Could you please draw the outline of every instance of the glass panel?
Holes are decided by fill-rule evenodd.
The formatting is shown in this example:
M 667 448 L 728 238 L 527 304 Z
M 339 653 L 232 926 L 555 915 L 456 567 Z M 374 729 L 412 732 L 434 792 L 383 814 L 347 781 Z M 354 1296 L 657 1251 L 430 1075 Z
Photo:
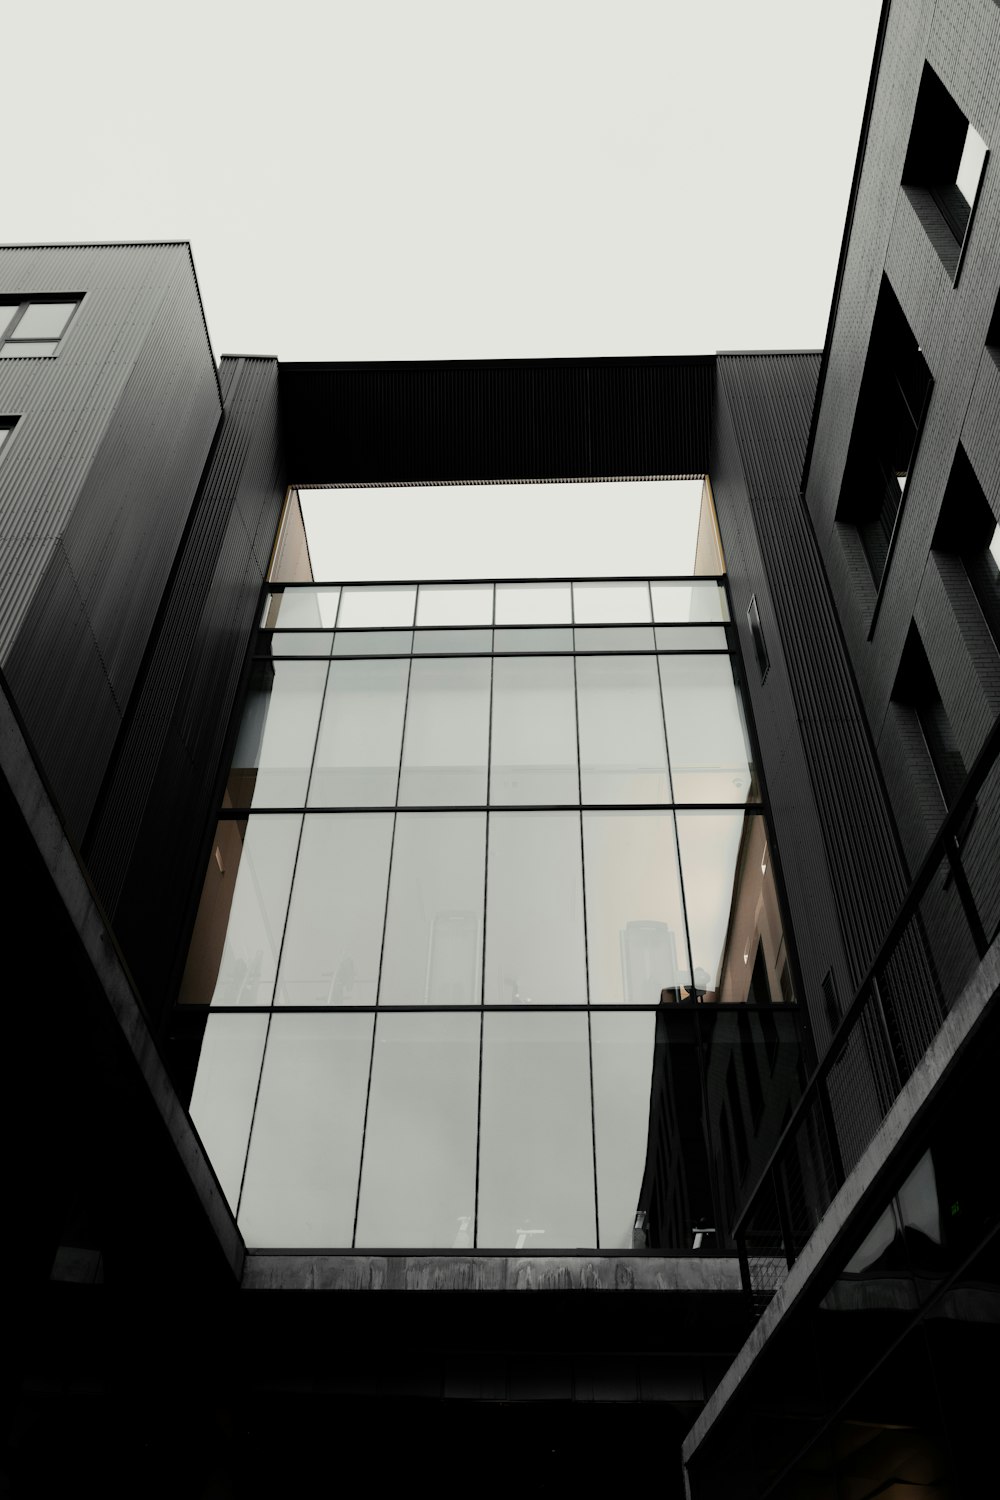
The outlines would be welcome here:
M 382 587 L 350 586 L 343 588 L 338 625 L 344 628 L 404 628 L 413 625 L 416 594 L 416 585 Z
M 474 653 L 489 653 L 492 648 L 492 631 L 488 629 L 476 630 L 449 629 L 417 631 L 414 636 L 414 654 L 437 654 L 444 655 Z
M 310 806 L 390 806 L 395 804 L 409 667 L 407 659 L 332 661 L 317 744 L 315 765 L 309 791 Z
M 485 877 L 486 813 L 400 814 L 396 821 L 379 1000 L 381 1004 L 479 1005 L 481 999 L 482 929 Z
M 288 588 L 283 593 L 272 596 L 277 606 L 272 623 L 284 628 L 334 627 L 337 621 L 337 614 L 341 590 L 336 586 Z
M 334 642 L 333 655 L 353 657 L 370 656 L 389 656 L 408 655 L 411 650 L 413 635 L 412 631 L 400 631 L 346 632 L 338 629 Z
M 182 983 L 180 999 L 183 1004 L 269 1005 L 272 999 L 301 825 L 300 815 L 279 815 L 219 822 L 203 888 L 196 925 Z
M 352 1241 L 374 1017 L 370 1014 L 316 1015 L 272 1015 L 238 1221 L 248 1247 L 309 1249 L 349 1247 Z
M 690 984 L 673 815 L 659 812 L 585 813 L 583 821 L 587 910 L 588 966 L 591 1003 L 659 1004 L 662 998 L 672 1002 L 680 999 L 680 986 Z
M 674 797 L 677 802 L 707 802 L 742 803 L 757 795 L 748 742 L 729 657 L 717 656 L 684 657 L 679 655 L 659 658 Z
M 520 812 L 489 815 L 485 999 L 487 1004 L 585 1004 L 587 997 L 583 925 L 580 826 L 578 813 L 552 812 Z
M 270 638 L 270 651 L 272 656 L 279 657 L 330 656 L 333 640 L 333 632 L 283 631 L 275 631 Z M 263 646 L 267 644 L 266 636 L 262 641 Z
M 416 624 L 423 627 L 448 626 L 491 626 L 493 619 L 493 584 L 461 585 L 436 585 L 422 584 L 419 589 Z
M 760 880 L 759 862 L 755 873 L 744 838 L 744 824 L 760 820 L 746 819 L 740 811 L 677 813 L 677 821 L 688 928 L 693 966 L 693 985 L 697 996 L 711 1002 L 719 998 L 725 968 L 732 961 L 751 974 L 753 953 L 748 953 L 744 964 L 745 936 L 734 928 L 728 954 L 724 949 L 732 915 L 741 903 L 742 892 L 755 879 Z
M 399 797 L 400 804 L 484 804 L 486 800 L 490 696 L 490 661 L 481 659 L 414 659 L 411 672 Z
M 648 803 L 670 801 L 663 719 L 654 657 L 594 657 L 576 658 L 583 802 L 597 803 Z
M 498 660 L 494 665 L 490 797 L 493 803 L 578 803 L 579 793 L 573 662 L 571 658 L 532 657 Z
M 974 205 L 986 157 L 988 147 L 970 123 L 967 128 L 966 136 L 956 178 L 957 187 L 971 208 Z
M 573 632 L 571 628 L 511 628 L 494 630 L 494 652 L 571 652 L 573 648 Z
M 382 1014 L 377 1018 L 360 1195 L 356 1245 L 383 1248 L 472 1249 L 474 1228 L 480 1035 L 480 1016 L 468 1013 Z
M 11 427 L 0 424 L 0 446 L 1 448 L 11 432 Z
M 623 651 L 652 651 L 654 647 L 654 636 L 652 627 L 626 627 L 598 626 L 575 628 L 575 646 L 578 651 L 596 651 L 600 652 Z
M 227 787 L 229 804 L 235 807 L 302 806 L 305 802 L 327 669 L 326 661 L 282 661 L 254 663 Z
M 596 1229 L 587 1017 L 585 1013 L 485 1013 L 484 1019 L 477 1246 L 524 1252 L 594 1246 Z
M 47 357 L 55 354 L 57 347 L 57 342 L 26 342 L 21 343 L 7 342 L 0 350 L 0 358 Z
M 268 1023 L 267 1014 L 212 1015 L 207 1020 L 190 1107 L 191 1116 L 232 1212 L 236 1213 L 262 1062 Z
M 726 651 L 728 648 L 725 631 L 722 626 L 696 626 L 687 627 L 681 626 L 655 626 L 655 636 L 657 649 L 661 651 L 711 650 Z
M 30 303 L 14 334 L 19 339 L 59 340 L 77 305 L 75 302 L 55 302 L 51 303 Z
M 4 334 L 18 311 L 20 304 L 16 303 L 13 304 L 0 304 L 0 337 Z
M 640 1236 L 649 1236 L 649 1207 L 642 1192 L 647 1160 L 659 1142 L 650 1129 L 656 1012 L 621 1014 L 599 1011 L 591 1013 L 591 1022 L 598 1201 L 599 1247 L 608 1251 L 646 1248 Z M 637 1213 L 645 1207 L 647 1220 L 634 1240 Z M 685 1133 L 701 1127 L 700 1116 L 684 1124 Z
M 392 832 L 392 814 L 316 814 L 305 819 L 276 994 L 278 1004 L 319 1005 L 375 1005 L 376 998 Z
M 496 588 L 495 625 L 568 625 L 572 623 L 571 587 L 569 583 L 529 583 L 511 584 L 497 583 Z
M 655 582 L 651 584 L 654 621 L 668 623 L 685 623 L 726 621 L 729 617 L 723 588 L 715 582 Z
M 638 582 L 577 582 L 573 584 L 574 624 L 579 625 L 609 623 L 646 622 L 651 620 L 649 587 L 646 581 Z

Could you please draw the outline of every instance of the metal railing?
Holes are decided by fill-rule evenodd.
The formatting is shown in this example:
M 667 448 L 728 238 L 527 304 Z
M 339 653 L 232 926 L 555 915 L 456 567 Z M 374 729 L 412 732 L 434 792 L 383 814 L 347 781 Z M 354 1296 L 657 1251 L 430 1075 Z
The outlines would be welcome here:
M 734 1225 L 744 1287 L 759 1312 L 780 1284 L 872 1139 L 1000 926 L 1000 727 L 998 720 L 919 868 L 908 893 L 854 999 L 838 1025 L 826 1054 L 812 1075 L 763 1172 Z

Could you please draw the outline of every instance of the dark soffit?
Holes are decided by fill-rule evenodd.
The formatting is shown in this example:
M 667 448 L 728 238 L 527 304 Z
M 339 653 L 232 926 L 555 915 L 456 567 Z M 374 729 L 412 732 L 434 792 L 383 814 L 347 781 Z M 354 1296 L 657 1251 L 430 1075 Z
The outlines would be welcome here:
M 351 363 L 281 363 L 278 372 L 289 480 L 300 484 L 574 478 L 644 475 L 696 476 L 707 472 L 710 455 L 715 356 L 650 356 L 613 358 Z

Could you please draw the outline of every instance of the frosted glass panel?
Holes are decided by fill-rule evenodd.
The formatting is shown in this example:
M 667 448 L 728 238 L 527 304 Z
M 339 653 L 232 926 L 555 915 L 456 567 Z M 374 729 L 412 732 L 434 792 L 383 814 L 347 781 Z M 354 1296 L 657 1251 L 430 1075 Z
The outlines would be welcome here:
M 332 661 L 317 744 L 316 762 L 310 787 L 309 801 L 311 806 L 393 806 L 396 797 L 409 665 L 406 659 Z
M 327 674 L 326 660 L 262 662 L 254 666 L 227 787 L 231 805 L 262 807 L 302 806 L 305 802 L 324 687 Z
M 712 802 L 741 804 L 756 793 L 747 738 L 731 664 L 727 656 L 686 657 L 681 655 L 659 658 L 674 796 L 677 802 Z
M 724 961 L 743 962 L 743 946 L 738 933 L 733 932 L 733 941 L 739 944 L 739 952 L 726 955 L 725 948 L 731 913 L 739 897 L 739 884 L 749 878 L 759 885 L 760 875 L 743 856 L 745 818 L 741 812 L 714 811 L 676 814 L 693 968 L 694 990 L 707 1001 L 719 999 Z
M 459 626 L 488 626 L 492 624 L 493 612 L 493 584 L 481 585 L 420 585 L 418 597 L 416 624 L 420 627 Z
M 342 628 L 378 628 L 395 629 L 413 626 L 417 587 L 408 586 L 371 587 L 349 586 L 343 589 L 337 625 Z
M 202 897 L 197 936 L 199 962 L 210 972 L 218 964 L 212 1003 L 220 1005 L 270 1005 L 281 949 L 302 816 L 280 814 L 251 818 L 245 823 L 229 820 L 220 822 Z M 196 980 L 191 967 L 197 951 L 193 944 L 185 977 L 185 990 Z M 217 956 L 219 941 L 224 933 L 221 956 Z
M 462 1012 L 450 1014 L 381 1013 L 377 1020 L 361 1182 L 356 1243 L 359 1247 L 464 1250 L 472 1248 L 474 1230 L 480 1035 L 480 1016 Z
M 190 1114 L 218 1178 L 231 1211 L 236 1214 L 269 1020 L 266 1014 L 211 1015 L 207 1020 L 190 1107 Z
M 305 819 L 276 994 L 278 1004 L 317 1005 L 374 1005 L 376 1000 L 393 820 L 392 813 L 365 814 L 311 814 Z
M 577 803 L 579 799 L 576 716 L 574 694 L 574 664 L 570 657 L 528 657 L 497 660 L 494 665 L 490 797 L 492 803 Z
M 396 821 L 379 1000 L 382 1005 L 464 1005 L 481 1003 L 482 919 L 485 883 L 486 813 L 399 813 Z
M 652 803 L 669 801 L 666 748 L 655 657 L 577 657 L 580 748 L 583 802 L 593 803 Z
M 336 623 L 340 594 L 339 586 L 289 588 L 274 598 L 275 606 L 267 623 L 282 628 L 333 628 Z
M 373 1015 L 272 1015 L 238 1221 L 248 1247 L 320 1248 L 346 1246 L 352 1243 L 373 1024 Z
M 334 632 L 316 632 L 301 630 L 295 631 L 275 631 L 270 638 L 270 654 L 274 657 L 330 657 Z
M 51 303 L 31 303 L 27 308 L 13 335 L 18 339 L 59 339 L 77 306 L 76 302 L 55 302 Z
M 584 1004 L 587 1000 L 584 943 L 579 813 L 557 812 L 494 813 L 489 816 L 485 999 L 487 1004 Z
M 400 804 L 485 804 L 486 798 L 491 663 L 489 659 L 443 659 L 414 659 L 411 671 L 399 798 Z
M 590 582 L 573 584 L 574 612 L 574 624 L 579 625 L 629 623 L 642 623 L 651 621 L 649 586 L 644 582 Z
M 497 583 L 496 588 L 496 625 L 569 625 L 572 621 L 571 585 L 567 583 L 535 583 L 511 584 Z
M 584 813 L 584 861 L 587 901 L 588 964 L 591 1002 L 595 1004 L 617 1003 L 650 1004 L 679 1000 L 679 987 L 690 982 L 673 817 L 669 812 Z
M 651 586 L 654 620 L 663 623 L 685 623 L 725 621 L 729 618 L 724 591 L 717 583 L 707 581 L 677 582 L 658 583 L 654 581 Z
M 587 1015 L 583 1013 L 488 1013 L 484 1015 L 478 1238 L 479 1248 L 510 1249 L 529 1254 L 535 1251 L 592 1246 L 595 1234 L 595 1205 Z
M 595 1012 L 590 1016 L 591 1026 L 598 1206 L 598 1242 L 600 1249 L 626 1251 L 634 1248 L 633 1231 L 637 1211 L 642 1205 L 642 1186 L 650 1155 L 651 1091 L 653 1079 L 656 1014 L 651 1012 L 619 1013 Z M 700 1127 L 698 1119 L 684 1122 L 684 1134 Z M 672 1144 L 679 1160 L 678 1142 L 666 1142 L 668 1152 Z

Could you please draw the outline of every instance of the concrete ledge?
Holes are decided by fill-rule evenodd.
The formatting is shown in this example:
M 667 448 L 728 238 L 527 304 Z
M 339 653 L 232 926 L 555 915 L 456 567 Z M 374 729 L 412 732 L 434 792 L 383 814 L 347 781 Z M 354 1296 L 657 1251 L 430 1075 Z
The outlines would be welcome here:
M 242 1290 L 396 1291 L 630 1291 L 700 1293 L 741 1292 L 739 1265 L 735 1256 L 663 1257 L 639 1256 L 489 1256 L 442 1254 L 386 1255 L 258 1252 L 249 1251 L 244 1262 Z
M 829 1274 L 836 1253 L 840 1251 L 851 1219 L 878 1194 L 886 1192 L 886 1179 L 905 1136 L 909 1140 L 964 1054 L 973 1043 L 979 1027 L 1000 987 L 1000 936 L 993 943 L 952 1008 L 917 1068 L 903 1087 L 868 1148 L 846 1180 L 805 1247 L 691 1429 L 683 1445 L 683 1463 L 687 1465 L 745 1379 L 752 1375 L 753 1365 L 767 1343 L 825 1273 Z

